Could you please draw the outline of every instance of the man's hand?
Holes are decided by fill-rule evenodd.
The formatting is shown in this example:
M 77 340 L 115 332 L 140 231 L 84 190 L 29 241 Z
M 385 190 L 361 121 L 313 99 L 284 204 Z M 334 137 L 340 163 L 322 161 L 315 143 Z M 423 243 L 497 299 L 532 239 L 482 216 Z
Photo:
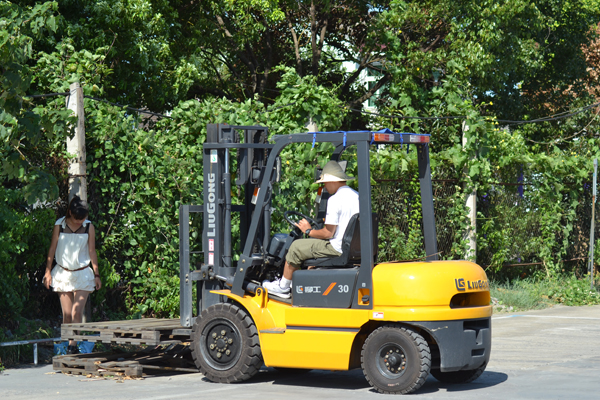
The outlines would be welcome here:
M 306 230 L 311 228 L 311 224 L 305 219 L 303 219 L 297 223 L 296 226 L 297 227 L 303 232 L 307 231 Z
M 310 233 L 310 237 L 314 239 L 329 239 L 333 237 L 337 229 L 337 225 L 326 225 L 321 229 L 313 229 Z M 294 225 L 303 232 L 304 232 L 312 226 L 306 219 L 302 219 L 302 220 Z

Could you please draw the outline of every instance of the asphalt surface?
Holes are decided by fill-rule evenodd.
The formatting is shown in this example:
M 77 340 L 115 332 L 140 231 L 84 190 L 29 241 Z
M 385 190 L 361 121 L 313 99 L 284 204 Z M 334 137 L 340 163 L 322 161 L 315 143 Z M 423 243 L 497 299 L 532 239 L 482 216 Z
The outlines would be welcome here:
M 558 307 L 544 310 L 494 314 L 492 326 L 492 356 L 487 368 L 481 377 L 471 384 L 449 385 L 440 383 L 432 377 L 413 396 L 420 399 L 545 399 L 600 399 L 600 306 L 584 307 Z M 314 371 L 299 375 L 284 374 L 272 369 L 264 368 L 253 380 L 240 384 L 216 384 L 206 381 L 200 373 L 194 373 L 150 376 L 140 380 L 91 379 L 80 376 L 55 373 L 50 365 L 10 368 L 0 375 L 0 399 L 7 399 L 107 399 L 142 399 L 151 400 L 225 397 L 229 399 L 367 399 L 383 398 L 371 389 L 360 370 L 342 372 Z

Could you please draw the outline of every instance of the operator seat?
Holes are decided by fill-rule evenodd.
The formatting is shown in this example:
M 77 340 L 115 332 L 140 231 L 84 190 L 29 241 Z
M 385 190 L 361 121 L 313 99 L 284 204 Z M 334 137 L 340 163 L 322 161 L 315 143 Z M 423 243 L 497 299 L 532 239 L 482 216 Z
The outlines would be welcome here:
M 361 257 L 360 222 L 359 214 L 357 213 L 351 217 L 343 236 L 342 241 L 342 254 L 337 257 L 318 258 L 314 259 L 308 259 L 303 262 L 302 266 L 328 267 L 350 267 L 360 263 Z M 373 239 L 373 252 L 374 262 L 376 261 L 378 249 L 378 218 L 376 213 L 372 213 L 372 221 L 374 238 Z

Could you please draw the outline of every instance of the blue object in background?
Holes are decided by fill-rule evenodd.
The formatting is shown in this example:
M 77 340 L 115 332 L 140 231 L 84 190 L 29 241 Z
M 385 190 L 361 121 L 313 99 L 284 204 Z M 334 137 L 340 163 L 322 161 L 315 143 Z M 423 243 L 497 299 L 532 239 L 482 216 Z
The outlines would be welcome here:
M 54 344 L 54 355 L 66 355 L 67 353 L 68 340 L 64 342 L 62 342 Z
M 78 347 L 81 354 L 85 354 L 92 353 L 93 349 L 95 345 L 95 342 L 81 341 L 79 342 L 77 342 Z
M 87 354 L 92 352 L 95 345 L 95 342 L 82 341 L 78 341 L 77 345 L 81 354 Z M 60 343 L 54 344 L 54 355 L 67 355 L 68 340 Z

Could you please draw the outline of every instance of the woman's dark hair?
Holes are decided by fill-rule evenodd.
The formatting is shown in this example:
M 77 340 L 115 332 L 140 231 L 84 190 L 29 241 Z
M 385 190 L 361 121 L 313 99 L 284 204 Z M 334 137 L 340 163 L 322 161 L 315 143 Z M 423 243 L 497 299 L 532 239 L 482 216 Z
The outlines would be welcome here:
M 66 214 L 67 217 L 71 217 L 71 216 L 77 220 L 81 220 L 86 218 L 89 214 L 88 206 L 86 202 L 81 200 L 79 196 L 74 196 L 69 203 Z

